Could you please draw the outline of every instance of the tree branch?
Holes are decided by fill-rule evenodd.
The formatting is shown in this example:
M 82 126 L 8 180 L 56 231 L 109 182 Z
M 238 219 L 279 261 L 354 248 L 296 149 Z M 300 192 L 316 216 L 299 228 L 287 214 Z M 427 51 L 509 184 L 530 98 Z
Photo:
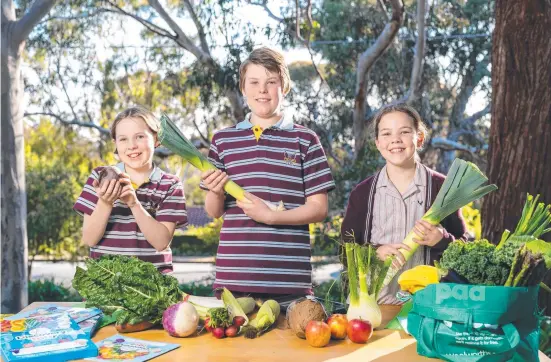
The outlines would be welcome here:
M 61 77 L 60 62 L 60 58 L 58 57 L 56 64 L 56 68 L 58 77 L 62 86 L 62 88 L 66 97 L 67 101 L 68 104 L 70 108 L 74 118 L 77 119 L 78 117 L 74 109 L 74 107 L 68 94 L 67 87 L 66 89 L 65 83 L 62 76 Z
M 410 88 L 407 97 L 407 103 L 410 104 L 414 103 L 421 95 L 421 88 L 425 53 L 426 35 L 425 25 L 426 11 L 426 0 L 419 0 L 417 3 L 417 37 L 415 51 L 415 56 L 412 69 L 410 84 Z
M 442 149 L 448 151 L 464 151 L 473 154 L 478 150 L 474 147 L 470 147 L 453 140 L 451 140 L 438 137 L 436 138 L 432 138 L 430 143 L 433 148 L 437 148 Z
M 36 0 L 31 7 L 22 18 L 17 21 L 15 25 L 14 31 L 14 35 L 13 40 L 18 45 L 27 39 L 28 36 L 34 28 L 40 21 L 51 9 L 55 5 L 56 0 Z M 4 7 L 2 4 L 3 12 L 4 14 Z
M 190 14 L 193 21 L 196 27 L 198 34 L 202 50 L 210 56 L 210 52 L 207 41 L 206 40 L 206 36 L 203 25 L 201 23 L 190 1 L 189 0 L 185 0 L 184 3 L 186 7 L 186 8 Z
M 269 17 L 283 24 L 285 19 L 277 17 L 268 7 L 267 4 L 267 0 L 263 0 L 260 2 L 254 2 L 250 0 L 248 0 L 249 4 L 262 7 L 267 13 Z
M 158 0 L 149 0 L 149 3 L 176 34 L 176 36 L 174 39 L 177 43 L 185 49 L 193 54 L 200 62 L 205 63 L 209 63 L 213 60 L 209 53 L 204 51 L 195 45 L 188 37 L 183 31 L 180 26 L 176 23 L 159 2 Z
M 176 36 L 172 34 L 167 30 L 156 25 L 140 17 L 126 11 L 114 3 L 108 0 L 102 0 L 115 9 L 113 10 L 107 9 L 105 10 L 131 17 L 140 23 L 150 31 L 158 35 L 162 36 L 167 37 L 173 40 L 176 40 Z
M 484 109 L 480 111 L 475 113 L 471 116 L 462 120 L 461 120 L 460 124 L 465 125 L 470 127 L 471 126 L 479 119 L 488 114 L 491 112 L 491 103 L 489 103 Z
M 404 8 L 401 0 L 391 0 L 392 10 L 391 22 L 387 23 L 381 34 L 379 35 L 374 44 L 361 54 L 358 60 L 354 110 L 353 120 L 355 139 L 355 149 L 356 155 L 363 148 L 367 139 L 365 132 L 365 119 L 367 107 L 367 76 L 370 69 L 386 50 L 390 45 L 393 39 L 395 38 L 402 23 L 403 18 Z
M 92 128 L 98 130 L 101 134 L 106 135 L 110 135 L 110 130 L 99 125 L 95 123 L 89 122 L 84 122 L 77 120 L 68 121 L 64 119 L 59 115 L 53 113 L 45 112 L 34 112 L 32 113 L 24 113 L 24 117 L 40 116 L 46 116 L 54 118 L 59 121 L 65 124 L 70 125 L 75 125 L 88 128 Z
M 300 29 L 300 11 L 299 0 L 295 0 L 295 9 L 296 13 L 295 24 L 295 37 L 299 40 L 303 42 L 304 42 L 304 38 L 301 36 Z
M 12 0 L 2 0 L 1 3 L 2 10 L 1 21 L 4 27 L 10 21 L 16 21 L 15 8 Z

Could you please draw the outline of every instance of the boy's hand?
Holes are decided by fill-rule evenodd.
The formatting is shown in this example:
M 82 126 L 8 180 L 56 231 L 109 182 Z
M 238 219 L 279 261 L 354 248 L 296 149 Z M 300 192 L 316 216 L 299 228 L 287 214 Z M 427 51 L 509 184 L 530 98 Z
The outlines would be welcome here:
M 224 185 L 228 182 L 229 178 L 227 174 L 219 170 L 211 170 L 213 169 L 204 171 L 201 175 L 201 179 L 206 188 L 208 188 L 210 192 L 212 192 L 220 196 L 224 196 Z
M 119 198 L 130 208 L 134 207 L 139 202 L 135 191 L 132 185 L 131 180 L 128 174 L 122 173 L 120 177 L 119 182 L 123 185 L 121 191 Z
M 248 200 L 237 201 L 237 206 L 243 209 L 244 213 L 252 219 L 257 222 L 266 224 L 270 225 L 272 223 L 274 211 L 270 210 L 270 209 L 262 199 L 251 194 L 245 191 L 245 196 Z
M 392 267 L 395 269 L 400 269 L 406 262 L 404 255 L 398 250 L 403 249 L 410 251 L 412 249 L 408 245 L 401 243 L 395 244 L 383 244 L 377 248 L 377 255 L 380 260 L 385 261 L 388 257 L 395 256 L 397 257 L 393 260 Z
M 424 220 L 419 220 L 414 227 L 414 231 L 418 237 L 412 239 L 420 245 L 432 247 L 442 240 L 444 233 L 444 228 L 440 225 L 435 226 Z
M 113 179 L 102 183 L 104 184 L 100 187 L 98 180 L 93 180 L 93 186 L 98 197 L 102 201 L 108 205 L 112 207 L 115 200 L 119 198 L 122 190 L 122 184 L 117 180 Z

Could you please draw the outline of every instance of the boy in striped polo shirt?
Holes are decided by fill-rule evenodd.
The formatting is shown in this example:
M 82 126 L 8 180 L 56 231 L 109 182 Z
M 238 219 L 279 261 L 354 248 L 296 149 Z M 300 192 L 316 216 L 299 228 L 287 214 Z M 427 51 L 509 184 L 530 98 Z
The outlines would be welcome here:
M 240 68 L 240 88 L 252 112 L 241 122 L 234 126 L 218 131 L 213 137 L 208 157 L 219 170 L 203 172 L 202 187 L 207 190 L 205 209 L 215 219 L 224 215 L 216 261 L 216 277 L 214 288 L 225 287 L 233 292 L 263 296 L 304 295 L 312 293 L 311 274 L 311 251 L 308 224 L 324 220 L 328 211 L 327 192 L 335 187 L 325 154 L 317 136 L 311 129 L 293 123 L 292 114 L 282 112 L 283 97 L 290 91 L 289 72 L 281 54 L 269 48 L 260 48 L 253 51 Z M 223 186 L 230 178 L 243 187 L 250 202 L 239 202 L 224 193 Z M 284 202 L 285 211 L 271 211 L 261 199 L 275 203 Z
M 152 263 L 163 273 L 172 271 L 172 252 L 169 246 L 176 227 L 187 225 L 187 217 L 183 185 L 177 177 L 166 173 L 153 164 L 154 148 L 158 146 L 157 134 L 160 128 L 160 123 L 150 111 L 140 107 L 134 107 L 126 110 L 117 115 L 111 127 L 111 134 L 116 146 L 116 153 L 122 162 L 115 166 L 121 171 L 121 178 L 104 182 L 100 185 L 98 181 L 102 166 L 94 169 L 74 206 L 74 210 L 84 216 L 82 243 L 90 247 L 90 257 L 98 258 L 105 254 L 111 254 L 133 256 Z

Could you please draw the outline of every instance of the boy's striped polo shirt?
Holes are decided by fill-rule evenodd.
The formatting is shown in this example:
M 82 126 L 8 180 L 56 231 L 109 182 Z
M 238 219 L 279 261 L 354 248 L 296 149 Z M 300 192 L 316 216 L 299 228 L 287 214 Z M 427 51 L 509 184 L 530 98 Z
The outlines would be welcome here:
M 116 199 L 103 237 L 95 246 L 90 248 L 90 257 L 98 258 L 105 254 L 135 256 L 142 260 L 153 263 L 162 272 L 169 272 L 173 270 L 172 261 L 172 252 L 170 247 L 160 252 L 156 251 L 154 247 L 146 240 L 138 225 L 131 211 L 124 202 Z M 148 181 L 137 188 L 136 192 L 138 199 L 144 208 L 159 222 L 174 222 L 179 227 L 185 226 L 187 222 L 187 216 L 183 186 L 176 176 L 166 173 L 155 165 Z M 99 177 L 99 173 L 103 167 L 99 167 L 93 170 L 73 208 L 78 213 L 91 215 L 97 205 L 98 197 L 92 184 Z M 120 163 L 116 166 L 124 172 L 124 164 Z
M 275 125 L 260 132 L 254 130 L 248 116 L 244 121 L 216 133 L 212 140 L 208 158 L 214 165 L 228 174 L 230 178 L 249 192 L 265 200 L 278 203 L 282 200 L 287 210 L 304 205 L 308 196 L 328 192 L 335 186 L 325 154 L 316 134 L 308 128 L 294 124 L 291 117 L 284 117 Z M 276 294 L 311 294 L 311 250 L 308 225 L 295 226 L 279 225 L 272 226 L 255 222 L 245 214 L 232 197 L 228 195 L 225 202 L 225 212 L 216 261 L 216 273 L 215 288 L 224 286 L 233 291 Z

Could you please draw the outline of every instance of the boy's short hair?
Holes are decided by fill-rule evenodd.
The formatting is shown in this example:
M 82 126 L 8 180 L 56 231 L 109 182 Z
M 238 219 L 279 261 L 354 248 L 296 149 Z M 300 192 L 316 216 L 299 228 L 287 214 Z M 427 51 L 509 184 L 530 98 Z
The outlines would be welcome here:
M 244 62 L 240 65 L 239 72 L 239 86 L 241 91 L 243 92 L 246 72 L 248 65 L 253 64 L 259 65 L 264 67 L 269 71 L 273 73 L 277 73 L 280 77 L 282 84 L 282 88 L 284 95 L 289 92 L 291 87 L 289 70 L 286 66 L 284 56 L 279 52 L 267 47 L 261 47 L 252 51 Z
M 123 120 L 127 118 L 139 118 L 143 119 L 153 134 L 157 135 L 160 130 L 160 122 L 157 118 L 152 112 L 145 108 L 141 106 L 135 106 L 126 109 L 118 114 L 111 125 L 110 129 L 110 133 L 113 140 L 117 139 L 116 138 L 116 126 Z

